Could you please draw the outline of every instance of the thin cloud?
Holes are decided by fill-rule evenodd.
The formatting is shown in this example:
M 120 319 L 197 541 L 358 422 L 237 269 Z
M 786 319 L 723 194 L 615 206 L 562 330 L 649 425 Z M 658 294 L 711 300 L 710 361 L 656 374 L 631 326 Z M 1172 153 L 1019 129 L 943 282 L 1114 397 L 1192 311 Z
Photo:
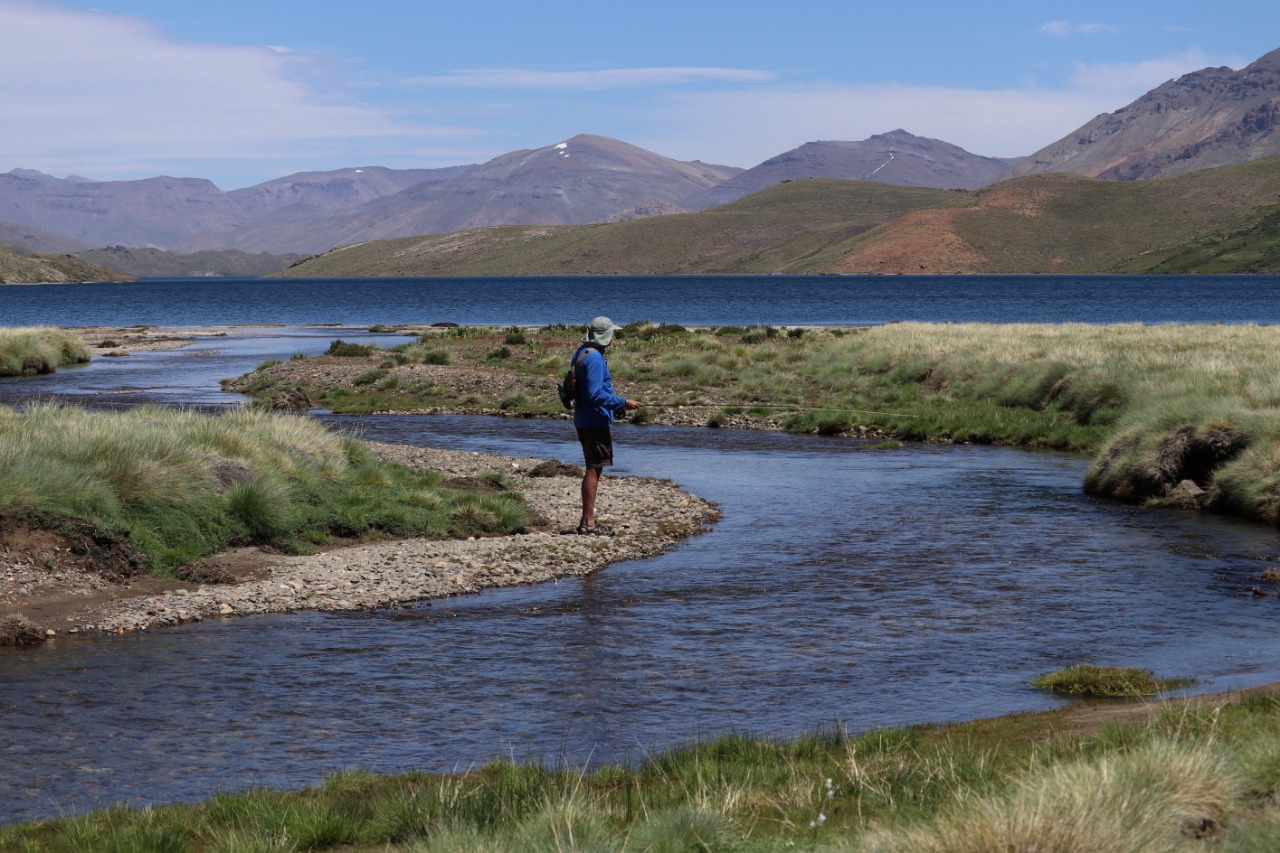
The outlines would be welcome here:
M 858 140 L 900 128 L 917 135 L 948 141 L 978 155 L 1005 157 L 1027 155 L 1055 141 L 1102 113 L 1119 109 L 1165 81 L 1213 64 L 1201 51 L 1191 51 L 1177 57 L 1125 64 L 1078 66 L 1068 85 L 1058 89 L 1035 87 L 988 90 L 893 85 L 861 86 L 771 86 L 739 91 L 685 93 L 667 99 L 665 114 L 651 118 L 650 125 L 671 127 L 672 131 L 636 142 L 673 157 L 749 166 L 813 140 Z
M 1093 35 L 1114 33 L 1120 30 L 1118 26 L 1097 23 L 1075 24 L 1065 21 L 1051 21 L 1041 25 L 1037 32 L 1060 37 L 1075 35 Z
M 392 139 L 426 134 L 383 111 L 346 96 L 323 94 L 304 83 L 317 58 L 270 47 L 246 47 L 179 41 L 142 19 L 21 0 L 0 0 L 0 77 L 11 82 L 0 90 L 0 113 L 8 119 L 0 145 L 0 171 L 19 166 L 60 174 L 75 172 L 88 175 L 131 176 L 159 167 L 170 173 L 213 159 L 243 172 L 243 160 L 276 161 L 344 147 L 347 139 Z
M 746 69 L 691 67 L 656 67 L 649 68 L 609 69 L 574 71 L 546 71 L 522 69 L 484 69 L 462 70 L 445 75 L 412 78 L 409 82 L 421 86 L 497 89 L 526 89 L 594 91 L 611 89 L 675 86 L 699 83 L 761 83 L 775 79 L 771 72 Z

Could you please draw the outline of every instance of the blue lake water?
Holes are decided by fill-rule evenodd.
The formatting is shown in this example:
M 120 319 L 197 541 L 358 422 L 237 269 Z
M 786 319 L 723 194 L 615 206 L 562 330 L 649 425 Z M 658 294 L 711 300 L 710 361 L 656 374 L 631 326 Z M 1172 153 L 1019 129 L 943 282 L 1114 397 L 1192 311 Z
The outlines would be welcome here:
M 123 800 L 139 803 L 195 799 L 249 785 L 302 786 L 337 768 L 453 770 L 502 754 L 583 763 L 623 759 L 730 728 L 786 737 L 838 721 L 851 729 L 976 717 L 1058 705 L 1026 683 L 1036 674 L 1081 661 L 1137 666 L 1203 679 L 1196 691 L 1280 681 L 1280 598 L 1249 595 L 1256 577 L 1280 555 L 1280 535 L 1273 529 L 1192 513 L 1141 510 L 1085 496 L 1080 489 L 1086 458 L 1003 448 L 914 446 L 870 452 L 854 441 L 778 434 L 629 426 L 617 430 L 618 472 L 662 476 L 720 504 L 725 516 L 712 530 L 657 558 L 614 565 L 590 577 L 421 604 L 411 609 L 213 621 L 133 636 L 61 641 L 33 650 L 0 650 L 0 823 L 68 813 Z M 215 384 L 259 362 L 360 334 L 350 329 L 256 329 L 199 344 L 211 354 L 172 352 L 110 360 L 17 386 L 92 401 L 232 403 Z M 580 451 L 564 422 L 421 416 L 325 417 L 329 423 L 372 439 L 573 460 Z M 778 311 L 737 320 L 738 305 L 696 309 L 678 300 L 635 315 L 673 322 L 810 322 Z M 357 314 L 318 302 L 255 309 L 236 319 L 259 324 L 310 311 L 332 323 L 399 322 L 374 305 Z M 548 321 L 541 305 L 491 300 L 468 311 L 414 318 L 499 323 Z M 1185 301 L 1201 312 L 1173 320 L 1223 320 L 1228 306 L 1214 285 Z M 41 321 L 66 325 L 123 323 L 95 303 Z M 1253 308 L 1229 322 L 1271 322 L 1264 295 L 1276 282 L 1248 280 Z M 845 308 L 831 322 L 872 322 L 874 312 Z M 904 289 L 883 316 L 917 305 Z M 1111 315 L 1085 314 L 1071 319 L 1106 323 Z M 1010 302 L 1002 317 L 1030 310 Z
M 362 325 L 450 321 L 466 324 L 518 324 L 585 323 L 600 313 L 622 323 L 643 320 L 686 324 L 859 325 L 898 321 L 1152 323 L 1177 322 L 1280 323 L 1280 276 L 733 276 L 545 278 L 216 279 L 155 280 L 123 284 L 8 286 L 0 288 L 0 325 L 109 325 L 326 324 Z

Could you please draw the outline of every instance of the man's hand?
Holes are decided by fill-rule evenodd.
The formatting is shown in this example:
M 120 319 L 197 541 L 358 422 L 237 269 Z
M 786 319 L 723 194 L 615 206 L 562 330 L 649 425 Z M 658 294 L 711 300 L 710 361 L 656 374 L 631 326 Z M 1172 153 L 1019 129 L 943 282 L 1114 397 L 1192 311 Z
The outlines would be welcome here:
M 624 406 L 625 410 L 635 410 L 641 407 L 642 404 L 638 401 L 630 399 L 627 399 Z

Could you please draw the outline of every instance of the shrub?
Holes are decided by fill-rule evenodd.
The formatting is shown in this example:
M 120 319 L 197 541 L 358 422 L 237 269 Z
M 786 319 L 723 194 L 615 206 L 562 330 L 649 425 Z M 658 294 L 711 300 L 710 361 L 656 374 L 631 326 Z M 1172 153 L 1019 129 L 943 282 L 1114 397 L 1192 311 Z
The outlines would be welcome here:
M 360 374 L 352 380 L 353 384 L 357 386 L 371 385 L 385 378 L 389 375 L 389 371 L 385 367 L 380 367 Z
M 376 347 L 372 345 L 364 345 L 346 342 L 340 339 L 336 339 L 331 343 L 326 351 L 326 355 L 339 357 L 362 357 L 367 356 L 373 353 Z

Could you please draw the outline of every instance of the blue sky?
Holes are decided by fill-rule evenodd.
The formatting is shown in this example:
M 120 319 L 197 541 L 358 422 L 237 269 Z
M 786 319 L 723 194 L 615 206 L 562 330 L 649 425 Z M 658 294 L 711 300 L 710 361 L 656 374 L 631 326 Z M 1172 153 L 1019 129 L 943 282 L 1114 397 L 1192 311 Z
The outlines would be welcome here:
M 1101 112 L 1115 110 L 1168 79 L 1207 66 L 1241 67 L 1280 46 L 1280 3 L 1164 0 L 1054 3 L 877 2 L 651 0 L 645 3 L 382 0 L 360 4 L 321 0 L 97 0 L 87 2 L 0 1 L 0 173 L 16 167 L 105 180 L 171 175 L 208 178 L 227 190 L 296 172 L 368 165 L 427 168 L 484 161 L 507 151 L 545 146 L 582 132 L 616 137 L 667 156 L 747 167 L 811 140 L 854 140 L 900 128 L 991 156 L 1025 155 L 1061 137 Z

